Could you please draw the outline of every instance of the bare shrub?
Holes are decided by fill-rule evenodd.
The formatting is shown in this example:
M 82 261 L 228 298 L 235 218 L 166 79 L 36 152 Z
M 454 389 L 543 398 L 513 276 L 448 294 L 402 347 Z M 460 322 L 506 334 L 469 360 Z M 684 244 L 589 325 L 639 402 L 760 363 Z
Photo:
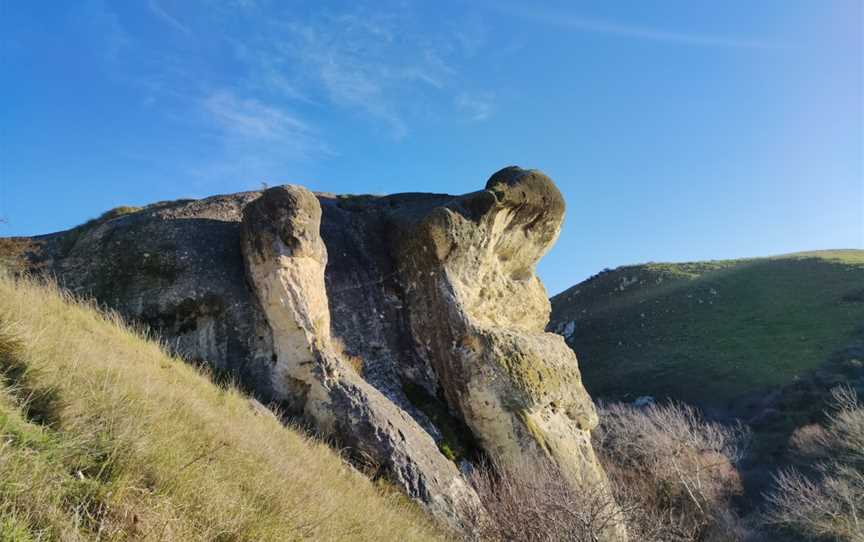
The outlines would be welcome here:
M 822 443 L 825 436 L 825 430 L 821 425 L 815 424 L 807 424 L 794 430 L 790 438 L 790 446 L 792 450 L 805 457 L 811 458 L 816 457 L 822 454 L 824 449 Z
M 815 459 L 815 475 L 807 476 L 793 469 L 784 470 L 775 476 L 775 486 L 767 496 L 767 510 L 765 516 L 767 522 L 808 538 L 824 538 L 855 542 L 864 541 L 864 405 L 859 401 L 855 391 L 847 387 L 837 387 L 832 392 L 833 400 L 831 410 L 827 413 L 827 422 L 821 431 L 807 430 L 805 439 L 798 431 L 791 441 L 801 455 Z
M 592 542 L 600 539 L 600 533 L 611 532 L 623 523 L 623 515 L 612 494 L 608 489 L 598 485 L 590 485 L 576 490 L 549 462 L 524 463 L 505 465 L 482 465 L 471 472 L 468 478 L 483 502 L 488 516 L 475 518 L 474 530 L 479 539 L 493 541 L 525 541 L 536 542 L 555 541 Z
M 618 500 L 622 503 L 631 535 L 640 540 L 686 541 L 697 540 L 743 540 L 749 535 L 732 508 L 731 499 L 741 493 L 742 489 L 736 466 L 749 439 L 749 432 L 741 425 L 727 426 L 705 421 L 695 408 L 678 402 L 639 408 L 624 404 L 600 405 L 600 424 L 593 434 L 594 447 L 611 480 Z
M 741 426 L 729 427 L 704 421 L 694 408 L 684 405 L 671 403 L 641 409 L 622 404 L 600 405 L 600 427 L 594 430 L 594 446 L 609 478 L 609 485 L 574 488 L 549 464 L 525 464 L 479 468 L 469 476 L 488 513 L 488 522 L 479 521 L 476 529 L 481 539 L 540 541 L 554 540 L 591 541 L 602 539 L 601 533 L 620 525 L 625 525 L 630 539 L 643 542 L 738 541 L 750 539 L 753 535 L 733 510 L 730 499 L 742 491 L 735 465 L 740 458 L 749 435 Z

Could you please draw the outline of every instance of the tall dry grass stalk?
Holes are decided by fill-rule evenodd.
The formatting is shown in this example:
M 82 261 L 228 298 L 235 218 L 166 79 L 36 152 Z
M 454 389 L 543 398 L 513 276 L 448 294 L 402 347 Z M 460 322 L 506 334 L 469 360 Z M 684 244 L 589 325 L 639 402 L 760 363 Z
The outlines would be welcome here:
M 0 287 L 0 540 L 162 540 L 166 541 L 363 540 L 430 540 L 442 537 L 424 514 L 404 497 L 380 489 L 345 464 L 330 448 L 282 425 L 276 417 L 263 414 L 237 389 L 216 386 L 199 370 L 167 354 L 161 346 L 125 324 L 117 315 L 97 311 L 91 304 L 74 299 L 52 285 L 1 276 Z

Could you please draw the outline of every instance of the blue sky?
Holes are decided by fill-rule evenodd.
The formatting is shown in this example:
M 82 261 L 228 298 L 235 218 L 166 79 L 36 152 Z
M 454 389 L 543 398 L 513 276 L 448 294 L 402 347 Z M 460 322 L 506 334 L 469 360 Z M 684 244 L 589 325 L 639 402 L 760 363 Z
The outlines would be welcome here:
M 175 0 L 39 2 L 1 0 L 2 57 L 0 115 L 0 218 L 0 235 L 29 235 L 69 228 L 116 206 L 253 189 L 266 184 L 300 183 L 314 190 L 341 193 L 386 193 L 416 191 L 463 193 L 480 189 L 492 172 L 511 163 L 544 170 L 557 182 L 568 203 L 567 217 L 559 242 L 537 268 L 552 294 L 602 269 L 628 263 L 754 256 L 821 248 L 864 247 L 864 4 L 858 0 L 674 1 L 458 2 L 444 1 L 302 2 L 267 0 Z

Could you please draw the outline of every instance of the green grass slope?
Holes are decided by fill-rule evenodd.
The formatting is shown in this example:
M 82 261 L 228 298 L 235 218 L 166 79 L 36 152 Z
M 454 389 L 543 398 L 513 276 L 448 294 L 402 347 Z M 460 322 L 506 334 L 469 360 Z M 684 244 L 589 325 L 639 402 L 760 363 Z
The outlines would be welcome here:
M 172 540 L 176 541 L 355 540 L 429 540 L 442 538 L 423 513 L 401 496 L 362 477 L 326 446 L 282 425 L 276 418 L 236 390 L 215 385 L 205 375 L 174 357 L 115 318 L 71 299 L 53 288 L 0 276 L 0 540 L 22 541 L 49 540 Z
M 864 339 L 864 250 L 839 250 L 792 254 L 767 258 L 672 264 L 653 263 L 624 267 L 604 272 L 553 297 L 551 330 L 563 332 L 570 321 L 573 334 L 566 340 L 577 353 L 586 387 L 594 397 L 624 399 L 645 395 L 677 398 L 711 409 L 727 410 L 743 397 L 788 386 L 822 366 L 832 355 L 845 348 L 851 353 L 843 363 L 861 363 L 851 346 Z

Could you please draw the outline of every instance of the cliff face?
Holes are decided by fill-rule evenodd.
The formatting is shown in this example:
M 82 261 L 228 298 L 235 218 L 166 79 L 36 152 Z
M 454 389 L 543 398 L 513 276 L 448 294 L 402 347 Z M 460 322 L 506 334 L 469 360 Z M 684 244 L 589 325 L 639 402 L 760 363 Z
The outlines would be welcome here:
M 73 291 L 90 296 L 155 329 L 182 353 L 232 375 L 266 401 L 274 401 L 311 422 L 377 468 L 440 517 L 457 526 L 480 511 L 478 499 L 452 460 L 477 448 L 498 461 L 551 460 L 573 484 L 605 484 L 605 477 L 591 450 L 589 432 L 598 423 L 592 402 L 582 386 L 575 356 L 559 336 L 544 332 L 551 311 L 545 290 L 533 271 L 536 263 L 556 240 L 564 215 L 563 199 L 554 184 L 540 172 L 507 168 L 493 175 L 483 190 L 462 196 L 420 194 L 350 197 L 313 194 L 299 186 L 153 205 L 134 213 L 95 222 L 84 228 L 38 238 L 36 261 Z M 604 534 L 609 540 L 623 536 L 619 531 Z

